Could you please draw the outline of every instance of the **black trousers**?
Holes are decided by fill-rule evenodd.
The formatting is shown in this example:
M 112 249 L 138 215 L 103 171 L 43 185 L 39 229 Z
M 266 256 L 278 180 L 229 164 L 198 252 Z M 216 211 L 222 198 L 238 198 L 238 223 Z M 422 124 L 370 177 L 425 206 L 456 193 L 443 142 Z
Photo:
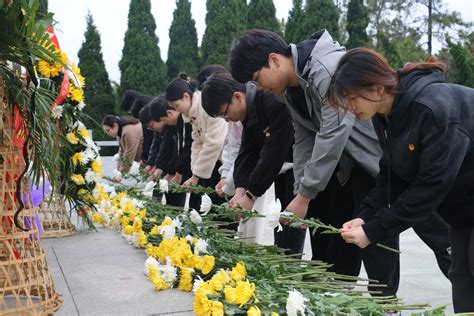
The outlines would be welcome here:
M 285 253 L 289 255 L 292 254 L 299 254 L 303 253 L 306 234 L 306 229 L 293 228 L 287 225 L 282 225 L 282 231 L 278 232 L 278 228 L 275 228 L 274 233 L 274 244 L 281 248 L 286 249 Z M 278 176 L 275 180 L 274 185 L 276 198 L 280 200 L 282 206 L 282 210 L 286 209 L 287 205 L 291 202 L 294 197 L 293 190 L 294 179 L 293 170 L 291 169 L 285 173 Z M 296 258 L 301 258 L 301 256 L 297 256 Z
M 451 227 L 449 235 L 451 246 L 452 264 L 449 271 L 449 278 L 452 284 L 452 291 L 454 310 L 455 313 L 459 313 L 474 312 L 474 226 L 467 227 Z

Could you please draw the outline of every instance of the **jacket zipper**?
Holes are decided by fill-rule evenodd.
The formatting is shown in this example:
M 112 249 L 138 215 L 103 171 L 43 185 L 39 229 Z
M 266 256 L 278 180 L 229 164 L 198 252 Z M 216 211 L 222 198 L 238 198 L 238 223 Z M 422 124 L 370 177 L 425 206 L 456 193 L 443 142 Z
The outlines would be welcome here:
M 388 171 L 387 176 L 388 183 L 387 192 L 387 206 L 390 210 L 391 204 L 391 167 L 390 152 L 388 140 L 389 134 L 389 120 L 387 116 L 385 116 L 386 124 L 385 124 L 383 132 L 384 136 L 384 141 L 387 153 L 387 167 Z

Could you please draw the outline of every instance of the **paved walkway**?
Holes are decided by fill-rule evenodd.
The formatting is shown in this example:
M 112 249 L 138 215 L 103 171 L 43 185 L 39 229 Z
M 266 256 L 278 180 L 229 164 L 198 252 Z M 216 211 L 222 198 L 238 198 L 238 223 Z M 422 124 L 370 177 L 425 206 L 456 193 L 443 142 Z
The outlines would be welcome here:
M 143 250 L 136 249 L 125 243 L 118 233 L 107 229 L 99 229 L 98 233 L 84 230 L 73 236 L 43 240 L 49 263 L 58 292 L 63 295 L 64 303 L 55 315 L 192 315 L 192 294 L 174 290 L 163 291 L 158 293 L 153 291 L 153 286 L 145 277 L 143 271 L 146 256 Z M 402 255 L 401 260 L 401 281 L 399 295 L 407 303 L 429 303 L 435 306 L 451 303 L 450 284 L 438 269 L 434 255 L 411 230 L 404 233 L 401 238 Z M 267 232 L 266 242 L 272 242 L 271 234 Z M 304 249 L 310 257 L 309 242 Z M 450 306 L 447 314 L 452 314 L 452 307 Z

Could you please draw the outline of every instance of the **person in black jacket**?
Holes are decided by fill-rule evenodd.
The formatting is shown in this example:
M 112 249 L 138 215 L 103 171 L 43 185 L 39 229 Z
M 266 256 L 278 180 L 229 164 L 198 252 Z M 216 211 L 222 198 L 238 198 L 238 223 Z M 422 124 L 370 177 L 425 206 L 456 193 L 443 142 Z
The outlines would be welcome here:
M 264 194 L 274 181 L 279 178 L 276 193 L 285 207 L 293 197 L 293 178 L 291 168 L 279 177 L 280 170 L 285 162 L 291 161 L 294 130 L 291 120 L 285 105 L 277 100 L 274 94 L 258 91 L 253 83 L 242 84 L 236 81 L 227 73 L 218 73 L 208 78 L 204 85 L 202 92 L 203 107 L 210 116 L 217 117 L 223 117 L 227 121 L 242 122 L 243 130 L 241 146 L 235 162 L 233 176 L 237 194 L 229 201 L 230 206 L 239 206 L 246 209 L 252 209 L 255 199 Z M 286 227 L 284 233 L 275 233 L 275 241 L 278 246 L 289 249 L 288 253 L 302 253 L 306 231 L 302 229 Z
M 450 225 L 450 236 L 452 261 L 448 276 L 452 283 L 454 312 L 474 312 L 474 121 L 474 89 L 445 82 L 444 65 L 433 62 L 408 64 L 396 73 L 384 58 L 375 52 L 364 48 L 358 48 L 350 51 L 341 59 L 332 80 L 327 96 L 329 102 L 334 106 L 352 111 L 361 118 L 372 119 L 384 153 L 380 163 L 380 171 L 375 188 L 371 191 L 362 204 L 359 216 L 343 225 L 342 237 L 349 243 L 353 243 L 362 248 L 399 233 L 414 225 L 426 221 L 436 210 Z

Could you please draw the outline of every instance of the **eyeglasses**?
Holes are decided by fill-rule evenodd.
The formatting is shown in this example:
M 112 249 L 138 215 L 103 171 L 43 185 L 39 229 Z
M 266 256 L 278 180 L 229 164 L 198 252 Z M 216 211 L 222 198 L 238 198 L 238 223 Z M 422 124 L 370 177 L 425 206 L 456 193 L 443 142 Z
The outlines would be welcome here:
M 257 84 L 258 84 L 260 73 L 263 67 L 259 69 L 254 78 L 252 81 Z
M 227 103 L 227 105 L 225 111 L 223 113 L 219 113 L 213 116 L 213 117 L 222 118 L 226 117 L 230 106 L 232 102 L 232 97 Z

